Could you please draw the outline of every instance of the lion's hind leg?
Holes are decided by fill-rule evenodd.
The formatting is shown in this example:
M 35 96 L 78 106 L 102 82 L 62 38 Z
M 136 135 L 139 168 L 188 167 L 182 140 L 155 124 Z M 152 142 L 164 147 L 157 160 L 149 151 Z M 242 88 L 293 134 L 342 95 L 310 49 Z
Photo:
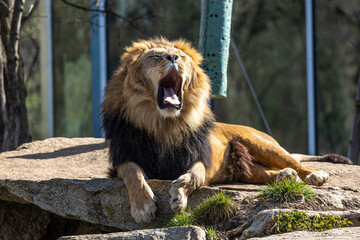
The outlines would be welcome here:
M 273 182 L 277 180 L 282 180 L 292 178 L 299 182 L 301 182 L 302 181 L 297 174 L 295 170 L 291 168 L 287 168 L 279 170 L 268 169 L 268 168 L 261 165 L 255 162 L 253 166 L 250 170 L 251 175 L 240 175 L 239 180 L 239 181 L 247 183 L 260 184 L 272 183 Z
M 243 145 L 241 138 L 235 136 L 229 143 L 229 158 L 227 163 L 228 173 L 228 182 L 234 181 L 239 181 L 249 183 L 253 183 L 262 184 L 272 182 L 277 179 L 290 178 L 294 177 L 299 181 L 303 180 L 314 185 L 321 185 L 328 179 L 328 174 L 322 171 L 316 171 L 310 168 L 303 166 L 301 162 L 291 157 L 291 156 L 288 152 L 278 145 L 266 146 L 266 142 L 261 142 L 262 148 L 253 148 Z
M 127 188 L 129 196 L 131 208 L 131 214 L 137 223 L 149 223 L 155 216 L 156 206 L 154 200 L 155 200 L 155 196 L 147 182 L 145 180 L 143 172 L 141 168 L 136 164 L 132 162 L 126 162 L 117 167 L 118 176 L 123 179 L 124 183 Z
M 258 150 L 255 157 L 255 161 L 264 166 L 273 169 L 284 169 L 289 168 L 294 169 L 302 180 L 310 184 L 319 186 L 324 184 L 328 178 L 329 175 L 325 172 L 321 171 L 317 171 L 311 168 L 304 166 L 301 162 L 294 158 L 293 158 L 291 154 L 281 147 L 272 145 L 267 147 L 266 143 L 262 143 L 266 146 L 263 146 L 262 151 Z
M 295 170 L 291 168 L 287 168 L 279 170 L 270 169 L 261 165 L 257 163 L 254 163 L 250 169 L 250 173 L 249 175 L 245 175 L 243 174 L 238 176 L 238 181 L 246 183 L 259 184 L 264 184 L 271 183 L 277 180 L 282 180 L 288 178 L 294 178 L 298 181 L 302 181 L 301 180 L 298 176 L 296 171 Z
M 192 166 L 188 172 L 182 175 L 171 183 L 171 187 L 169 191 L 170 197 L 170 203 L 172 211 L 180 211 L 184 210 L 187 206 L 187 200 L 189 195 L 195 190 L 203 185 L 205 181 L 205 168 L 202 162 L 197 162 Z
M 275 181 L 279 177 L 280 171 L 270 169 L 254 161 L 254 157 L 250 153 L 247 147 L 242 144 L 240 139 L 235 136 L 229 143 L 229 155 L 226 166 L 227 170 L 225 171 L 227 172 L 226 177 L 222 182 L 234 182 L 238 181 L 247 183 L 262 184 L 269 183 Z
M 317 171 L 311 168 L 305 166 L 299 161 L 295 159 L 288 153 L 284 149 L 280 148 L 281 151 L 277 151 L 269 152 L 261 158 L 269 160 L 267 161 L 261 160 L 261 164 L 263 164 L 268 167 L 274 168 L 285 169 L 289 168 L 294 169 L 302 180 L 312 185 L 320 186 L 324 184 L 327 180 L 329 176 L 326 172 L 322 171 Z

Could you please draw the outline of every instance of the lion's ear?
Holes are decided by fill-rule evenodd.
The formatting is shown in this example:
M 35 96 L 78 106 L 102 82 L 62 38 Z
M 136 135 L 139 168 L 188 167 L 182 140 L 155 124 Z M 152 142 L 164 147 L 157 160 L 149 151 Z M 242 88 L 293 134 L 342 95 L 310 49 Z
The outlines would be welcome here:
M 132 65 L 141 55 L 144 51 L 148 49 L 148 47 L 145 41 L 141 41 L 139 42 L 135 42 L 131 45 L 133 46 L 127 47 L 125 49 L 125 53 L 123 54 L 121 58 L 121 62 L 128 66 Z

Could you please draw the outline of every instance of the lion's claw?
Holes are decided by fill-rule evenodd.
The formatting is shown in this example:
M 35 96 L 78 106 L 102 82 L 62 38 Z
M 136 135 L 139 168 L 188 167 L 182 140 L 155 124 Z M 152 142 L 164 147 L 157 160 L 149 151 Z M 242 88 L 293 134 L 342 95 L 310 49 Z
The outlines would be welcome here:
M 171 198 L 170 201 L 172 202 L 176 202 L 180 199 L 177 197 L 173 198 Z
M 146 199 L 144 205 L 140 206 L 138 206 L 142 204 L 135 204 L 135 206 L 131 205 L 131 214 L 137 223 L 150 223 L 151 220 L 155 218 L 156 206 L 154 202 L 150 199 Z
M 178 196 L 172 197 L 170 200 L 170 205 L 172 210 L 177 212 L 180 211 L 184 210 L 187 206 L 187 195 L 186 197 L 182 188 L 179 188 L 177 192 Z M 175 192 L 174 190 L 173 192 Z
M 171 209 L 176 212 L 184 210 L 187 206 L 187 196 L 186 191 L 184 187 L 185 186 L 190 183 L 191 179 L 190 175 L 188 174 L 184 174 L 177 179 L 175 180 L 171 183 L 171 187 L 169 191 L 170 197 L 170 201 Z
M 130 199 L 131 209 L 131 214 L 137 223 L 150 223 L 150 221 L 154 218 L 155 218 L 156 207 L 155 202 L 157 198 L 154 194 L 149 186 L 146 182 L 144 182 L 143 187 L 137 191 L 132 192 Z
M 323 171 L 316 171 L 306 176 L 305 181 L 310 184 L 314 185 L 319 186 L 323 185 L 325 183 L 329 176 L 329 174 Z
M 278 174 L 276 179 L 282 181 L 280 180 L 291 178 L 295 178 L 297 182 L 301 182 L 301 180 L 298 176 L 297 172 L 294 169 L 290 168 L 286 168 L 281 170 L 280 171 Z

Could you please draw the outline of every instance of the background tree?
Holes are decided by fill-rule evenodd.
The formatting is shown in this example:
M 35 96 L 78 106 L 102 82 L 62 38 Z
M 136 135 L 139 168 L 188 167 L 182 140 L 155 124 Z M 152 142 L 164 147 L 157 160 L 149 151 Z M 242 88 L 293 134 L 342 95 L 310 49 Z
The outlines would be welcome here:
M 288 151 L 306 153 L 307 148 L 305 26 L 304 2 L 296 0 L 277 1 L 255 0 L 234 1 L 232 27 L 232 34 L 275 137 Z M 318 88 L 319 154 L 333 152 L 346 155 L 354 111 L 353 103 L 356 93 L 356 85 L 360 70 L 359 45 L 360 33 L 358 25 L 359 13 L 358 1 L 316 0 Z M 55 136 L 70 137 L 81 137 L 92 136 L 91 105 L 90 19 L 89 17 L 90 5 L 88 0 L 52 1 L 52 9 L 54 85 L 54 117 Z M 200 1 L 186 0 L 181 1 L 155 0 L 140 1 L 128 0 L 117 1 L 107 0 L 108 60 L 108 75 L 119 66 L 119 57 L 123 52 L 124 47 L 129 45 L 134 40 L 151 36 L 163 35 L 170 39 L 185 38 L 197 46 L 199 38 L 200 18 Z M 41 29 L 39 24 L 44 18 L 43 13 L 36 8 L 31 19 L 21 26 L 20 49 L 24 64 L 25 83 L 29 97 L 26 97 L 30 132 L 34 139 L 41 139 L 47 136 L 41 132 L 41 96 L 40 65 L 38 55 Z M 264 127 L 232 50 L 230 56 L 228 76 L 228 98 L 214 100 L 214 109 L 217 119 L 224 122 L 248 125 L 264 131 Z M 15 0 L 0 0 L 0 19 L 7 19 L 9 32 L 12 20 L 11 13 L 4 14 L 4 7 L 15 12 Z M 0 103 L 0 145 L 4 134 L 3 123 L 7 115 L 3 115 L 7 100 L 4 93 Z M 2 67 L 7 65 L 7 55 L 2 44 Z M 37 0 L 26 0 L 25 13 L 30 5 Z M 4 70 L 1 74 L 3 86 L 0 91 L 5 92 Z M 12 4 L 14 8 L 8 8 Z
M 357 75 L 354 79 L 354 83 L 358 82 L 357 83 L 356 95 L 355 100 L 355 110 L 352 128 L 349 141 L 349 145 L 347 157 L 351 159 L 355 164 L 359 164 L 360 144 L 360 69 L 358 69 Z M 351 28 L 345 32 L 346 34 L 347 40 L 359 54 L 360 50 L 360 43 L 359 39 L 360 33 L 360 10 L 359 5 L 357 1 L 355 1 L 355 17 L 351 18 L 341 9 L 339 10 L 339 14 L 341 14 L 345 20 L 347 24 L 351 26 Z M 359 58 L 357 60 L 358 67 L 360 65 Z
M 26 92 L 24 81 L 23 64 L 19 52 L 19 45 L 21 24 L 22 24 L 25 0 L 0 0 L 0 79 L 0 152 L 14 149 L 21 144 L 30 141 L 31 137 L 29 133 L 28 126 L 27 113 L 25 104 Z
M 349 142 L 348 155 L 346 156 L 354 162 L 352 163 L 358 164 L 359 155 L 360 147 L 360 75 L 358 81 L 356 97 L 355 102 L 355 114 L 353 122 L 353 126 L 350 137 Z

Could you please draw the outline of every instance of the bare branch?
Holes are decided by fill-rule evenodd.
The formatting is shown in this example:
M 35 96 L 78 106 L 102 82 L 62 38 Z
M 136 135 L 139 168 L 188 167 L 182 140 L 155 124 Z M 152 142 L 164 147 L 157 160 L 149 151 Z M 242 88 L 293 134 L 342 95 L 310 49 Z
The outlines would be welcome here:
M 337 13 L 341 16 L 338 16 L 338 22 L 341 35 L 343 35 L 346 40 L 349 41 L 355 48 L 359 43 L 360 42 L 353 39 L 351 34 L 347 33 L 343 27 L 341 19 L 342 20 L 344 20 L 346 22 L 351 24 L 352 25 L 359 25 L 360 23 L 360 18 L 359 21 L 353 20 L 353 18 L 347 14 L 346 13 L 342 8 L 339 7 L 335 10 L 337 10 Z M 356 11 L 357 16 L 358 15 L 358 11 Z
M 355 113 L 351 134 L 349 141 L 349 145 L 347 157 L 352 160 L 354 164 L 357 164 L 359 160 L 360 146 L 360 74 L 359 74 L 357 86 L 356 96 L 355 107 Z
M 24 8 L 24 4 L 25 0 L 15 0 L 14 9 L 12 16 L 11 25 L 10 35 L 8 47 L 7 58 L 7 80 L 5 87 L 5 93 L 9 102 L 11 102 L 11 106 L 9 103 L 7 106 L 9 116 L 14 116 L 14 120 L 15 121 L 11 122 L 10 128 L 13 129 L 14 133 L 10 139 L 10 143 L 14 146 L 18 146 L 19 142 L 21 122 L 19 114 L 17 114 L 21 107 L 21 101 L 20 97 L 19 88 L 21 84 L 22 79 L 19 79 L 18 73 L 19 73 L 20 62 L 19 49 L 19 44 L 21 21 L 22 17 Z
M 81 10 L 91 12 L 97 12 L 106 14 L 114 16 L 121 19 L 129 24 L 129 26 L 130 26 L 141 33 L 147 36 L 150 36 L 147 32 L 136 25 L 133 23 L 140 18 L 139 17 L 133 18 L 135 19 L 130 19 L 108 9 L 104 10 L 97 9 L 93 9 L 83 6 L 72 3 L 66 0 L 62 0 L 62 2 L 68 5 Z
M 32 43 L 34 50 L 35 48 L 35 53 L 29 67 L 28 66 L 28 71 L 26 77 L 28 78 L 24 81 L 26 82 L 30 79 L 31 79 L 34 73 L 34 69 L 36 64 L 37 64 L 39 56 L 40 49 L 39 44 L 34 37 L 30 35 L 30 39 Z
M 358 2 L 359 1 L 355 0 L 355 3 L 356 15 L 358 19 L 358 23 L 360 24 L 360 12 Z
M 340 18 L 338 18 L 338 22 L 340 31 L 343 36 L 344 36 L 346 40 L 348 40 L 351 45 L 355 47 L 357 46 L 357 41 L 352 39 L 351 40 L 351 35 L 347 33 L 346 32 L 344 29 L 342 24 Z
M 0 28 L 1 40 L 3 44 L 5 51 L 6 52 L 7 47 L 9 38 L 10 26 L 8 19 L 10 12 L 9 6 L 8 5 L 5 1 L 1 0 L 0 3 Z
M 34 11 L 37 7 L 39 3 L 39 0 L 37 0 L 35 3 L 31 4 L 30 8 L 29 9 L 27 14 L 23 16 L 22 21 L 21 25 L 22 23 L 22 25 L 26 23 L 28 19 L 30 19 Z
M 0 3 L 0 9 L 3 9 L 8 12 L 6 13 L 8 14 L 10 10 L 8 4 L 9 3 L 7 3 L 3 0 L 1 0 Z
M 3 51 L 4 51 L 2 43 L 0 41 L 0 113 L 1 111 L 0 118 L 0 126 L 2 126 L 3 130 L 1 133 L 0 138 L 0 152 L 4 151 L 8 149 L 8 141 L 9 133 L 8 128 L 6 125 L 8 124 L 8 120 L 6 106 L 5 88 L 4 84 L 5 80 L 4 78 L 5 74 L 5 66 L 4 68 L 5 59 L 3 58 L 4 54 Z

